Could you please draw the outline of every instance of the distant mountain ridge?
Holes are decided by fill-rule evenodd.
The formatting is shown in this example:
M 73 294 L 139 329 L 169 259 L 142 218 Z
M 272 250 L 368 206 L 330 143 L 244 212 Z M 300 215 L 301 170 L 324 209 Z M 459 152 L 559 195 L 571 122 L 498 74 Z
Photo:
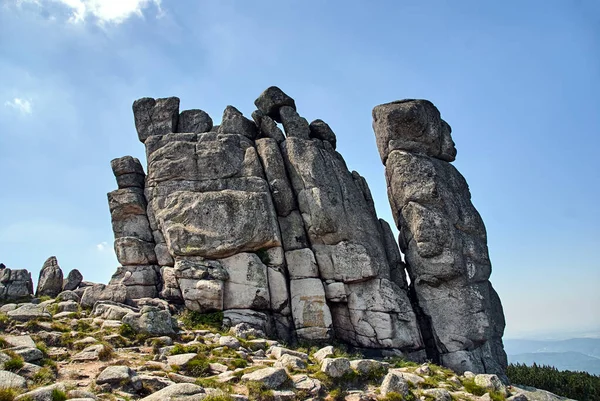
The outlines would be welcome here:
M 542 352 L 538 353 L 528 353 L 513 355 L 508 354 L 509 362 L 512 363 L 520 363 L 528 365 L 533 365 L 533 363 L 540 365 L 547 365 L 555 367 L 559 370 L 584 371 L 596 375 L 600 375 L 600 359 L 591 356 L 576 352 Z
M 598 358 L 600 358 L 600 338 L 575 338 L 564 340 L 541 340 L 543 341 L 524 339 L 505 339 L 503 342 L 507 353 L 512 355 L 528 353 L 553 352 L 555 353 L 566 352 L 576 352 Z
M 560 370 L 583 371 L 600 376 L 600 339 L 594 338 L 575 338 L 564 340 L 548 340 L 544 341 L 532 340 L 509 339 L 503 340 L 508 357 L 510 363 L 523 363 L 527 365 L 531 365 L 535 363 L 539 365 L 548 365 L 553 366 Z

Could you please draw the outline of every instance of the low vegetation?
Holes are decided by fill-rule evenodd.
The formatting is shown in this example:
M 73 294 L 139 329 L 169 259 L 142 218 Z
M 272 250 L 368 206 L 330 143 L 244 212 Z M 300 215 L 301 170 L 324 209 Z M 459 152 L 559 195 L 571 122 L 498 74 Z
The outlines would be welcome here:
M 182 314 L 179 315 L 179 318 L 183 323 L 187 329 L 200 329 L 215 330 L 219 331 L 223 329 L 223 319 L 224 317 L 223 312 L 201 313 L 194 311 L 189 310 L 185 310 Z
M 600 376 L 593 375 L 583 372 L 562 371 L 550 366 L 540 366 L 536 364 L 532 366 L 528 366 L 524 364 L 510 364 L 507 370 L 507 374 L 511 382 L 546 390 L 561 396 L 583 401 L 600 401 Z

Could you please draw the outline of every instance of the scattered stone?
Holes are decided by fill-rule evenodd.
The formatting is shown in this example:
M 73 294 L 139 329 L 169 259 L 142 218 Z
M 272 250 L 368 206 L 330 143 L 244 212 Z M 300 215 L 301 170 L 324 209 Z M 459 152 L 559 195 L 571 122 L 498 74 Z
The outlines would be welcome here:
M 136 392 L 142 389 L 143 383 L 134 371 L 127 366 L 108 366 L 100 373 L 96 379 L 96 384 L 101 385 L 107 384 L 113 389 L 119 389 L 125 391 L 131 391 Z
M 56 390 L 63 392 L 65 392 L 65 385 L 62 383 L 56 383 L 51 385 L 37 388 L 37 389 L 21 394 L 14 399 L 14 401 L 55 401 L 52 396 Z
M 305 353 L 293 350 L 278 346 L 273 346 L 269 349 L 268 354 L 276 359 L 280 359 L 282 356 L 286 354 L 298 357 L 306 361 L 308 360 L 308 355 Z
M 352 371 L 351 367 L 350 362 L 347 358 L 325 358 L 321 363 L 321 372 L 323 372 L 327 375 L 334 378 L 339 378 Z
M 291 355 L 287 354 L 284 354 L 275 362 L 274 367 L 281 367 L 290 370 L 295 370 L 304 369 L 307 367 L 307 363 L 303 359 L 296 356 Z
M 63 290 L 55 299 L 57 302 L 70 301 L 80 302 L 80 298 L 77 294 L 77 293 L 71 290 Z
M 183 367 L 188 366 L 186 365 L 198 355 L 195 353 L 183 353 L 185 354 L 180 354 L 168 356 L 167 359 L 167 365 L 172 366 L 176 366 Z
M 8 388 L 27 389 L 27 383 L 26 379 L 12 372 L 0 370 L 0 388 Z
M 250 373 L 243 375 L 241 379 L 244 381 L 248 381 L 259 382 L 263 384 L 268 388 L 273 389 L 277 389 L 282 385 L 288 380 L 288 376 L 284 368 L 278 368 L 272 367 L 274 368 L 268 368 L 260 369 Z
M 41 305 L 25 304 L 11 311 L 7 312 L 7 314 L 10 318 L 21 321 L 28 321 L 36 319 L 50 319 L 52 316 L 47 310 L 45 306 Z
M 109 350 L 102 344 L 97 344 L 95 345 L 91 345 L 85 348 L 80 352 L 74 355 L 71 359 L 74 361 L 88 361 L 99 360 L 105 354 L 109 353 Z
M 167 335 L 175 333 L 171 314 L 166 310 L 161 310 L 152 306 L 143 306 L 139 313 L 134 312 L 130 312 L 122 318 L 122 322 L 131 326 L 136 332 L 153 335 Z
M 448 390 L 440 388 L 435 388 L 433 389 L 426 389 L 422 390 L 422 393 L 429 398 L 431 398 L 435 401 L 452 401 L 452 397 Z
M 389 364 L 380 361 L 369 359 L 359 359 L 350 361 L 350 365 L 352 369 L 362 374 L 368 374 L 380 370 L 387 368 Z
M 334 355 L 334 347 L 332 346 L 327 346 L 320 349 L 316 352 L 313 354 L 313 358 L 319 363 L 321 363 L 324 359 Z
M 506 386 L 502 382 L 497 375 L 493 374 L 477 374 L 474 378 L 475 383 L 479 386 L 484 388 L 489 391 L 494 391 L 506 394 Z
M 187 396 L 192 396 L 205 393 L 204 389 L 200 386 L 194 384 L 188 383 L 176 383 L 154 393 L 148 396 L 141 399 L 141 401 L 174 401 L 183 398 Z
M 236 350 L 240 348 L 240 342 L 235 337 L 229 336 L 221 336 L 219 340 L 219 345 L 223 346 L 227 346 L 229 348 Z
M 400 394 L 405 398 L 409 393 L 409 387 L 407 381 L 400 375 L 393 372 L 389 372 L 385 377 L 381 385 L 380 390 L 382 395 L 385 396 L 389 393 L 392 392 Z

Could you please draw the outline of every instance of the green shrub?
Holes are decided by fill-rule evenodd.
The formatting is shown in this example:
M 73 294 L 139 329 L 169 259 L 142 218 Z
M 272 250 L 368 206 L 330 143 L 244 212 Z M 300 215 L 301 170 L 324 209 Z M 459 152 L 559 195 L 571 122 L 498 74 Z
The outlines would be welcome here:
M 7 341 L 2 337 L 0 337 L 0 349 L 9 348 L 9 345 Z
M 102 341 L 103 349 L 99 352 L 98 356 L 101 361 L 106 361 L 112 359 L 115 354 L 114 350 L 110 344 L 103 342 Z
M 248 395 L 249 401 L 275 401 L 275 397 L 273 391 L 265 386 L 263 383 L 257 382 L 249 382 L 246 384 L 248 391 Z
M 92 325 L 87 321 L 82 319 L 78 319 L 75 324 L 73 328 L 74 331 L 77 331 L 82 333 L 86 333 L 92 331 L 93 329 Z
M 204 329 L 221 330 L 223 325 L 223 312 L 220 311 L 211 313 L 201 313 L 194 311 L 188 310 L 186 309 L 179 317 L 188 329 Z
M 119 326 L 118 331 L 119 335 L 126 338 L 130 340 L 135 340 L 137 333 L 130 324 L 121 324 L 123 325 Z
M 231 384 L 227 383 L 220 382 L 213 378 L 198 378 L 194 383 L 204 388 L 212 388 L 219 389 L 225 392 L 231 393 L 232 392 L 232 388 Z
M 510 364 L 507 369 L 507 376 L 512 383 L 529 386 L 548 391 L 561 396 L 582 401 L 600 401 L 600 376 L 594 375 L 584 372 L 560 371 L 554 367 L 548 366 L 539 366 L 535 364 L 528 366 L 524 364 Z
M 345 399 L 346 393 L 345 391 L 339 388 L 335 388 L 329 392 L 329 397 L 334 401 L 342 401 Z
M 395 392 L 388 392 L 385 397 L 380 398 L 381 401 L 405 401 L 404 397 L 400 394 Z
M 19 355 L 12 351 L 5 351 L 5 354 L 9 356 L 10 358 L 8 361 L 4 362 L 4 370 L 8 371 L 15 372 L 22 368 L 24 366 L 24 362 L 23 358 Z
M 494 401 L 505 401 L 506 399 L 506 395 L 498 391 L 491 391 L 489 392 L 490 398 Z
M 475 395 L 480 396 L 484 395 L 486 393 L 486 389 L 476 384 L 474 379 L 472 378 L 466 378 L 462 380 L 463 387 L 464 386 L 466 391 L 470 393 Z
M 202 399 L 205 401 L 233 401 L 234 399 L 233 397 L 228 394 L 226 394 L 222 393 L 224 394 L 213 395 L 209 395 L 206 397 Z
M 193 359 L 187 363 L 185 369 L 188 374 L 193 377 L 197 377 L 208 376 L 210 373 L 210 369 L 208 360 L 203 356 L 198 356 Z
M 42 386 L 49 385 L 55 382 L 56 377 L 53 371 L 48 367 L 44 367 L 33 375 L 32 380 L 36 386 Z
M 0 401 L 13 401 L 16 396 L 18 395 L 18 391 L 14 388 L 10 388 L 0 387 Z
M 59 389 L 56 388 L 52 390 L 51 397 L 51 401 L 65 401 L 67 400 L 67 396 L 65 392 Z
M 61 322 L 52 322 L 51 326 L 51 330 L 55 331 L 64 332 L 70 332 L 71 330 L 71 328 L 65 324 Z

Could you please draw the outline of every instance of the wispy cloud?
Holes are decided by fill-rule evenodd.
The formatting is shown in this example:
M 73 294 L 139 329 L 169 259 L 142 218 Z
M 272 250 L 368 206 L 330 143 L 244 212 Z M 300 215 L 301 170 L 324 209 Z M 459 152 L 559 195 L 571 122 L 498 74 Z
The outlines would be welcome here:
M 32 114 L 32 105 L 31 101 L 17 97 L 10 101 L 7 101 L 3 104 L 7 107 L 13 108 L 14 109 L 18 111 L 23 115 L 28 115 Z
M 96 245 L 97 250 L 101 252 L 102 252 L 108 249 L 108 243 L 104 241 Z
M 133 16 L 143 17 L 143 10 L 153 5 L 157 8 L 157 19 L 164 15 L 161 5 L 161 0 L 16 0 L 16 3 L 19 7 L 25 3 L 32 4 L 42 8 L 46 11 L 52 6 L 52 3 L 57 3 L 65 7 L 69 10 L 69 16 L 68 21 L 72 23 L 83 23 L 90 20 L 94 20 L 99 25 L 103 26 L 109 24 L 119 24 Z

